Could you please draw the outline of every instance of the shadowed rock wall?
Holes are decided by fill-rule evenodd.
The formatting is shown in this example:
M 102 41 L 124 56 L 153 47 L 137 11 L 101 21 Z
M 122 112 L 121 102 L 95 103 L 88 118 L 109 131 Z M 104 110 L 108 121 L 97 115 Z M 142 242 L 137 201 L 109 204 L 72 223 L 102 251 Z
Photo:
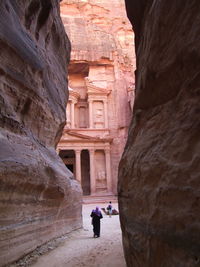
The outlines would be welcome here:
M 133 117 L 125 150 L 119 168 L 119 182 L 118 186 L 120 211 L 125 255 L 128 266 L 155 267 L 189 267 L 200 266 L 200 185 L 199 181 L 200 169 L 200 122 L 199 118 L 200 114 L 199 104 L 200 96 L 200 4 L 199 0 L 184 1 L 180 0 L 174 1 L 148 1 L 126 0 L 129 16 L 136 34 L 137 78 L 136 76 L 136 97 Z
M 65 112 L 67 96 L 66 68 L 70 53 L 70 44 L 66 36 L 59 14 L 59 0 L 35 0 L 21 1 L 1 0 L 0 5 L 0 118 L 0 214 L 0 266 L 17 259 L 47 241 L 68 232 L 81 226 L 81 207 L 80 203 L 81 189 L 55 152 L 55 147 L 60 139 L 65 122 Z

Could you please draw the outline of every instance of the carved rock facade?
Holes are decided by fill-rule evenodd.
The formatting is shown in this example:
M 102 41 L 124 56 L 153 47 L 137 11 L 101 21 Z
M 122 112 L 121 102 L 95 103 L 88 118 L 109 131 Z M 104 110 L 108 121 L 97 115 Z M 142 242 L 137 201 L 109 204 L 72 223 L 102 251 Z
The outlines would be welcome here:
M 200 43 L 199 39 L 200 17 L 200 5 L 198 0 L 188 1 L 166 1 L 126 0 L 128 13 L 133 25 L 136 36 L 136 52 L 137 62 L 136 95 L 133 118 L 126 147 L 119 168 L 119 200 L 124 249 L 128 266 L 171 267 L 189 267 L 200 266 L 200 185 L 199 181 L 200 165 L 200 140 L 199 135 L 200 125 L 199 114 L 200 88 L 199 84 L 200 80 Z
M 58 0 L 17 1 L 3 0 L 0 3 L 0 55 L 1 59 L 0 66 L 0 106 L 1 110 L 0 115 L 1 130 L 0 143 L 0 265 L 6 264 L 19 258 L 47 241 L 77 228 L 81 227 L 81 188 L 66 169 L 63 163 L 54 150 L 59 140 L 65 123 L 65 110 L 67 98 L 67 88 L 66 75 L 67 61 L 69 61 L 70 45 L 65 33 L 59 14 Z
M 74 0 L 70 1 L 62 1 L 61 6 L 61 13 L 64 26 L 72 44 L 71 62 L 68 70 L 69 82 L 69 100 L 67 108 L 67 123 L 58 146 L 59 153 L 64 162 L 75 174 L 77 180 L 81 183 L 84 195 L 97 195 L 116 194 L 117 190 L 117 183 L 118 165 L 124 146 L 127 137 L 127 133 L 132 111 L 132 107 L 134 95 L 134 73 L 135 59 L 133 53 L 133 33 L 129 22 L 126 16 L 124 3 L 122 0 L 108 1 L 101 1 L 87 0 L 81 1 Z

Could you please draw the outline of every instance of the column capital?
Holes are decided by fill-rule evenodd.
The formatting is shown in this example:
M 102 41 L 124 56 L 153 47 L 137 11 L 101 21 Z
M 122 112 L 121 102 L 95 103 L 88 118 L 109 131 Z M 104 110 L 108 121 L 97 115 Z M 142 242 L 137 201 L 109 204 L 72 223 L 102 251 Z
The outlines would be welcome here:
M 75 149 L 75 153 L 78 153 L 76 154 L 81 153 L 82 150 L 80 149 Z
M 89 149 L 89 153 L 94 153 L 95 151 L 95 149 Z
M 107 147 L 104 149 L 106 153 L 109 153 L 111 151 L 110 147 Z

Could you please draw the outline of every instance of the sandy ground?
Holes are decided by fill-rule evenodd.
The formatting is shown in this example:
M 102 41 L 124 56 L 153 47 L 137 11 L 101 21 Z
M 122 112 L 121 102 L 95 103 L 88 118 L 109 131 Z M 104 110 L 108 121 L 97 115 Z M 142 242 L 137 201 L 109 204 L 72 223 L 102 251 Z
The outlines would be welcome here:
M 126 266 L 124 258 L 121 237 L 121 231 L 118 214 L 110 218 L 102 212 L 103 218 L 101 221 L 101 238 L 93 238 L 93 234 L 90 215 L 92 209 L 95 208 L 96 204 L 88 204 L 83 206 L 83 229 L 76 231 L 71 234 L 56 248 L 39 257 L 35 263 L 28 266 L 37 267 L 42 267 L 46 266 L 51 267 L 96 267 L 124 267 Z M 114 202 L 113 207 L 118 210 L 118 206 Z M 105 204 L 98 204 L 99 207 L 105 207 Z

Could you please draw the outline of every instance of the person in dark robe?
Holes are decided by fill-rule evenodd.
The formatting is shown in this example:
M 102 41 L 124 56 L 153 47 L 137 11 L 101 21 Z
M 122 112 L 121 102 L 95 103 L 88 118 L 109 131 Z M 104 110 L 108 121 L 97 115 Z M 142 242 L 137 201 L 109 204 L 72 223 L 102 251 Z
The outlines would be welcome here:
M 109 217 L 111 218 L 113 208 L 112 207 L 112 202 L 110 200 L 108 207 L 107 208 Z
M 100 221 L 103 217 L 101 212 L 99 208 L 100 207 L 96 207 L 96 209 L 92 210 L 91 214 L 90 216 L 92 217 L 92 221 L 94 236 L 94 238 L 96 238 L 100 237 Z

